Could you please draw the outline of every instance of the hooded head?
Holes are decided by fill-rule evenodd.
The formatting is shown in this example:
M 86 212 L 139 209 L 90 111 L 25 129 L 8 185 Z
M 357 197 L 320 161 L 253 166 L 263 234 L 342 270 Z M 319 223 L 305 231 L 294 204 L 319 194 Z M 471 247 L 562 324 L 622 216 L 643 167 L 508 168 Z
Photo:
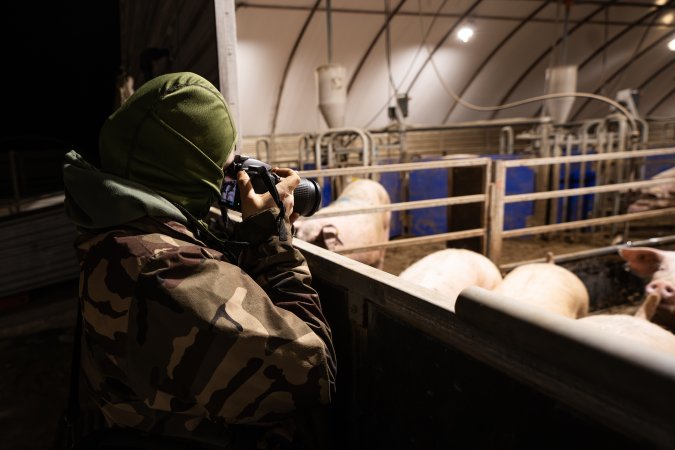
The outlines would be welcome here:
M 219 197 L 223 176 L 223 168 L 232 154 L 238 136 L 228 106 L 220 93 L 209 81 L 193 73 L 174 73 L 160 76 L 149 81 L 142 86 L 113 114 L 106 120 L 100 132 L 99 143 L 102 170 L 141 184 L 151 189 L 167 199 L 182 206 L 196 217 L 203 217 L 212 203 Z

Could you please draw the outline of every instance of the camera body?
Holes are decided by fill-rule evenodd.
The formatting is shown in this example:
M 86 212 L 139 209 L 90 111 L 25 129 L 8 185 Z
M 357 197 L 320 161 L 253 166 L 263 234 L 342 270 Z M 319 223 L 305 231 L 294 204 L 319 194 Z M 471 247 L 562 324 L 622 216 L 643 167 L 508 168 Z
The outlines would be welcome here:
M 255 192 L 259 194 L 271 191 L 281 181 L 281 177 L 271 171 L 272 167 L 268 164 L 253 158 L 236 154 L 233 162 L 225 169 L 225 177 L 221 189 L 220 206 L 236 211 L 241 211 L 241 199 L 237 179 L 237 172 L 244 170 L 248 174 Z M 293 211 L 305 217 L 311 216 L 320 208 L 322 199 L 320 187 L 316 181 L 303 178 L 294 191 L 294 206 Z

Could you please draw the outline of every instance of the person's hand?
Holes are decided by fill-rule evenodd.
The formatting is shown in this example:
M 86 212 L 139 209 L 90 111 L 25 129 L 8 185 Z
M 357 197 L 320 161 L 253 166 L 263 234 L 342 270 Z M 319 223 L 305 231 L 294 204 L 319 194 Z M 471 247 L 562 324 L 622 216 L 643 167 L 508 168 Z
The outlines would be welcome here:
M 245 219 L 250 216 L 276 206 L 274 200 L 269 192 L 262 194 L 257 194 L 254 190 L 248 174 L 243 169 L 237 174 L 240 193 L 242 218 Z M 286 217 L 292 224 L 300 215 L 293 212 L 294 201 L 293 192 L 300 182 L 300 177 L 294 170 L 287 168 L 278 168 L 276 167 L 271 170 L 283 179 L 276 186 L 280 198 L 284 205 L 286 213 Z

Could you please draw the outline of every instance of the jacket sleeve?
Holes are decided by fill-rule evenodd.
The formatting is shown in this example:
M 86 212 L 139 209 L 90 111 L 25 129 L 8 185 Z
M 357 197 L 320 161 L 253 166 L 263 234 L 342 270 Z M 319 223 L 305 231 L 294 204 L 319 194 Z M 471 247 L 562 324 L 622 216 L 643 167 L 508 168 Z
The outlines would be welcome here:
M 290 245 L 280 244 L 274 236 L 255 244 L 242 257 L 241 267 L 220 260 L 213 251 L 194 245 L 180 245 L 156 255 L 144 266 L 136 286 L 136 303 L 130 312 L 128 360 L 132 387 L 151 409 L 185 413 L 188 417 L 200 416 L 232 423 L 272 424 L 283 420 L 298 409 L 328 403 L 334 388 L 335 361 L 329 328 L 321 312 L 317 294 L 309 285 L 311 278 L 303 257 Z M 263 215 L 251 222 L 264 226 L 267 219 Z
M 243 221 L 236 238 L 252 243 L 241 254 L 239 264 L 265 291 L 276 306 L 292 313 L 303 320 L 327 345 L 331 374 L 336 375 L 335 358 L 330 329 L 324 317 L 317 292 L 311 286 L 311 273 L 304 257 L 292 244 L 292 235 L 290 223 L 285 222 L 287 240 L 280 240 L 274 219 L 279 209 L 273 208 Z M 263 239 L 256 239 L 257 236 L 268 236 Z

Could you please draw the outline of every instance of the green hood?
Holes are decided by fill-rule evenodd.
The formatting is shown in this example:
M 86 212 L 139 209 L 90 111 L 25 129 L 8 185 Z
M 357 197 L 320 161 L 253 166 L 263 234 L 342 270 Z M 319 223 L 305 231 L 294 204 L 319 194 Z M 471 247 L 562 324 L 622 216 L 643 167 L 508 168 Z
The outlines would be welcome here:
M 91 229 L 99 229 L 115 226 L 135 220 L 145 216 L 167 217 L 187 225 L 188 221 L 179 209 L 166 199 L 142 185 L 101 171 L 87 162 L 73 150 L 66 154 L 63 169 L 66 199 L 65 201 L 66 213 L 75 224 L 81 227 Z
M 99 143 L 102 170 L 133 182 L 141 184 L 165 198 L 182 206 L 193 215 L 199 218 L 206 214 L 210 205 L 219 197 L 223 176 L 223 167 L 232 151 L 237 140 L 237 134 L 228 106 L 220 93 L 210 82 L 193 73 L 174 73 L 160 76 L 149 81 L 142 86 L 113 114 L 107 119 L 100 132 Z

